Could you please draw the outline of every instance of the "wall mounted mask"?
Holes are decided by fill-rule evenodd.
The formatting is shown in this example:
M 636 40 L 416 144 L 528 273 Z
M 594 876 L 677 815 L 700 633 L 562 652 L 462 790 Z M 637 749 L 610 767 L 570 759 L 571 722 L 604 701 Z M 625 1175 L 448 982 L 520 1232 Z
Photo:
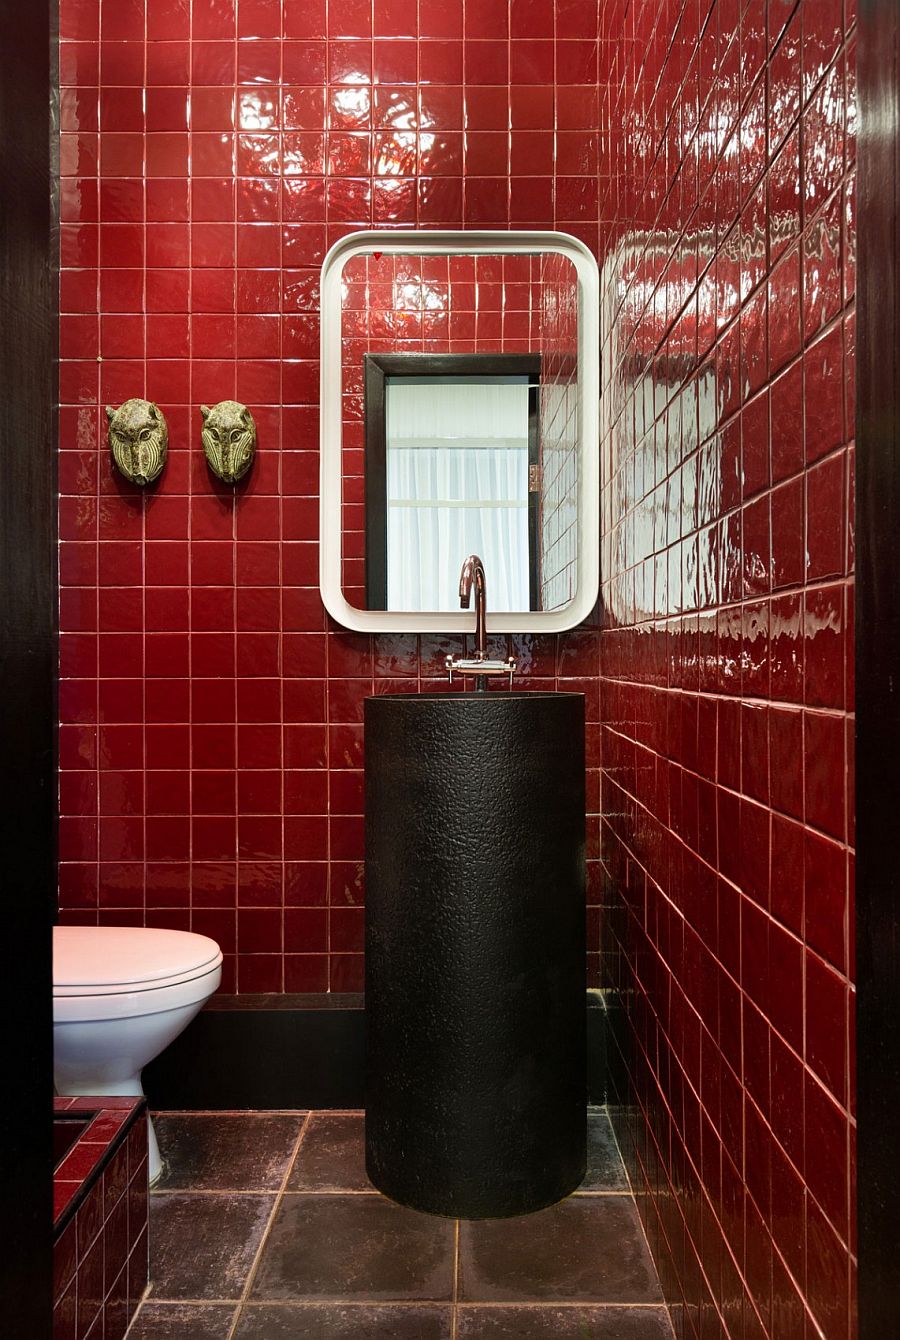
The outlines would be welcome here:
M 155 403 L 134 397 L 116 408 L 105 406 L 109 422 L 108 439 L 115 465 L 122 475 L 135 485 L 145 486 L 157 479 L 164 468 L 168 445 L 168 431 L 165 416 Z
M 203 419 L 202 438 L 205 456 L 212 472 L 225 483 L 234 484 L 246 475 L 252 464 L 256 448 L 256 425 L 250 410 L 244 405 L 231 400 L 223 400 L 213 407 L 201 406 L 201 414 Z

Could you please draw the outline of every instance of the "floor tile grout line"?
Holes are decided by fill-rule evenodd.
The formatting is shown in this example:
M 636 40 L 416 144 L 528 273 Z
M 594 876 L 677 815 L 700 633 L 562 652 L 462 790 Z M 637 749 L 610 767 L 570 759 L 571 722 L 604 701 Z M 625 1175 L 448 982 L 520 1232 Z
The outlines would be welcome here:
M 152 1114 L 154 1119 L 175 1117 L 188 1119 L 199 1118 L 235 1118 L 253 1120 L 266 1120 L 275 1117 L 306 1118 L 315 1115 L 345 1115 L 364 1116 L 364 1109 L 337 1108 L 317 1109 L 268 1108 L 250 1109 L 235 1108 L 231 1109 L 154 1109 Z
M 248 1299 L 276 1216 L 282 1203 L 287 1186 L 294 1168 L 295 1163 L 311 1121 L 311 1114 L 307 1112 L 295 1141 L 291 1156 L 288 1161 L 279 1191 L 276 1195 L 273 1205 L 243 1288 L 226 1340 L 234 1340 L 241 1319 L 245 1304 Z
M 532 1310 L 539 1311 L 543 1309 L 584 1310 L 609 1311 L 614 1312 L 627 1310 L 632 1311 L 667 1312 L 665 1303 L 658 1301 L 641 1302 L 618 1300 L 602 1300 L 582 1298 L 572 1299 L 547 1298 L 538 1300 L 507 1299 L 499 1300 L 465 1300 L 456 1305 L 463 1310 Z
M 154 1199 L 169 1196 L 214 1197 L 220 1196 L 239 1197 L 262 1197 L 280 1194 L 280 1186 L 252 1188 L 227 1186 L 198 1188 L 175 1186 L 168 1186 L 152 1190 L 149 1195 Z M 328 1186 L 324 1187 L 310 1187 L 286 1188 L 285 1196 L 306 1196 L 327 1197 L 342 1196 L 379 1197 L 383 1194 L 373 1187 L 365 1188 L 359 1187 Z M 633 1194 L 628 1187 L 615 1188 L 578 1190 L 563 1198 L 577 1200 L 607 1197 L 633 1199 Z
M 610 1197 L 623 1197 L 627 1199 L 634 1200 L 633 1192 L 627 1187 L 620 1188 L 577 1190 L 571 1193 L 569 1198 L 578 1200 L 587 1198 Z
M 247 1188 L 217 1187 L 197 1188 L 173 1186 L 167 1186 L 162 1188 L 151 1190 L 150 1195 L 151 1199 L 173 1196 L 208 1197 L 261 1197 L 277 1195 L 280 1187 L 276 1186 L 265 1188 Z
M 457 1340 L 458 1328 L 459 1275 L 460 1257 L 460 1221 L 457 1217 L 454 1222 L 454 1252 L 450 1324 L 450 1340 Z
M 460 1310 L 496 1310 L 589 1309 L 601 1311 L 634 1311 L 667 1312 L 666 1304 L 660 1301 L 642 1302 L 617 1300 L 555 1299 L 536 1300 L 461 1300 L 456 1306 Z M 366 1297 L 350 1298 L 334 1295 L 318 1295 L 304 1298 L 265 1298 L 252 1305 L 270 1309 L 299 1310 L 338 1305 L 347 1309 L 382 1307 L 413 1310 L 419 1309 L 446 1310 L 454 1306 L 449 1300 L 419 1298 L 379 1300 Z M 238 1307 L 240 1298 L 147 1298 L 143 1301 L 154 1307 L 165 1308 Z
M 212 1196 L 260 1197 L 280 1194 L 279 1187 L 258 1188 L 220 1187 L 199 1188 L 168 1186 L 151 1192 L 151 1197 L 161 1197 L 171 1195 L 183 1195 L 203 1197 Z M 288 1188 L 283 1193 L 288 1196 L 358 1196 L 381 1197 L 382 1193 L 373 1187 L 364 1188 L 358 1187 L 329 1186 L 312 1188 L 308 1187 Z M 619 1188 L 580 1190 L 571 1193 L 563 1199 L 579 1199 L 605 1197 L 622 1197 L 632 1200 L 633 1194 L 627 1186 Z

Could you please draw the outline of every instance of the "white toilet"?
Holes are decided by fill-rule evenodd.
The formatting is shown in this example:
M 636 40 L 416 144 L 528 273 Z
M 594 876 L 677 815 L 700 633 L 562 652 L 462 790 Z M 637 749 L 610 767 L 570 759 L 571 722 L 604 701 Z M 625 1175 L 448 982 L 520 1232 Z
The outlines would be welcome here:
M 53 934 L 54 1079 L 59 1095 L 142 1095 L 141 1070 L 181 1033 L 221 983 L 222 954 L 216 942 L 206 936 L 180 931 L 134 927 L 54 926 Z M 162 1168 L 155 1134 L 149 1123 L 149 1181 L 157 1180 Z

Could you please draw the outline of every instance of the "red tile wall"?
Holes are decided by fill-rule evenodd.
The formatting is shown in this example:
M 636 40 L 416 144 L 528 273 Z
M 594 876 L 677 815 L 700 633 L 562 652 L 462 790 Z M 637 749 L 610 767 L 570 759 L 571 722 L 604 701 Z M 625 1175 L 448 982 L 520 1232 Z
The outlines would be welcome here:
M 604 278 L 603 602 L 602 663 L 603 860 L 608 881 L 609 975 L 627 1001 L 626 1048 L 633 1097 L 618 1121 L 651 1242 L 681 1336 L 739 1340 L 846 1340 L 854 1334 L 852 848 L 854 288 L 854 8 L 841 0 L 612 0 L 601 7 L 600 255 Z
M 212 934 L 225 950 L 225 991 L 357 990 L 362 978 L 362 701 L 366 694 L 438 685 L 453 639 L 352 636 L 327 620 L 317 591 L 318 459 L 318 271 L 326 247 L 348 231 L 374 225 L 559 227 L 596 245 L 598 212 L 598 14 L 588 0 L 239 0 L 61 0 L 61 454 L 60 899 L 65 920 L 169 926 Z M 587 695 L 591 973 L 599 980 L 599 629 L 589 625 L 563 637 L 510 639 L 529 685 L 583 690 Z M 158 401 L 169 420 L 169 461 L 159 484 L 143 493 L 125 484 L 109 467 L 103 407 L 138 395 Z M 201 452 L 199 406 L 230 396 L 250 404 L 259 429 L 259 449 L 252 475 L 234 491 L 211 480 Z

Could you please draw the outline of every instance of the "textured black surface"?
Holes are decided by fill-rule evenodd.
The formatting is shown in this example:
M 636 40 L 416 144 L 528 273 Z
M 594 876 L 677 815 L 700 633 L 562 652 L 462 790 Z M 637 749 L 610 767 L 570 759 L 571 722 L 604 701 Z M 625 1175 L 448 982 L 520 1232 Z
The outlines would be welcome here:
M 367 1169 L 372 1182 L 388 1196 L 420 1210 L 468 1218 L 506 1217 L 551 1204 L 577 1187 L 585 1172 L 584 707 L 581 694 L 390 695 L 366 700 L 366 860 Z

